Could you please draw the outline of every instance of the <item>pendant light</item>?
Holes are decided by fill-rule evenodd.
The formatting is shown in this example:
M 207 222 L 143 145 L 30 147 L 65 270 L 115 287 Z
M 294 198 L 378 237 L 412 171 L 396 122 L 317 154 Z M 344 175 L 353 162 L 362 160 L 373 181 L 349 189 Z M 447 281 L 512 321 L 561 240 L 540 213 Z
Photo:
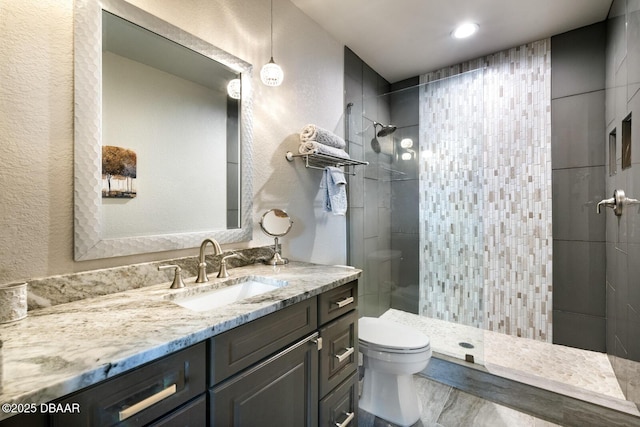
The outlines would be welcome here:
M 241 99 L 241 82 L 239 78 L 235 78 L 235 79 L 230 80 L 227 86 L 227 92 L 230 97 L 234 99 Z
M 268 86 L 278 86 L 282 83 L 283 77 L 283 72 L 280 66 L 275 63 L 273 59 L 273 0 L 271 0 L 271 57 L 269 62 L 262 67 L 260 74 L 261 79 L 264 84 Z

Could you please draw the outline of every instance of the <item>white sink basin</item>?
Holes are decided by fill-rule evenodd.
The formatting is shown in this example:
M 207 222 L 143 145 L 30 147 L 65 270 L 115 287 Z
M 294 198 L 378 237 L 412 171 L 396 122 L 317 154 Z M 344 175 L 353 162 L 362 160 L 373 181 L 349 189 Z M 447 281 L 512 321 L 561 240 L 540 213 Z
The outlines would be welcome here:
M 204 285 L 198 288 L 191 289 L 187 289 L 181 293 L 169 295 L 172 302 L 190 310 L 200 312 L 210 310 L 219 307 L 238 302 L 248 298 L 272 291 L 287 285 L 286 281 L 272 279 L 264 277 L 251 276 L 235 279 L 213 285 Z

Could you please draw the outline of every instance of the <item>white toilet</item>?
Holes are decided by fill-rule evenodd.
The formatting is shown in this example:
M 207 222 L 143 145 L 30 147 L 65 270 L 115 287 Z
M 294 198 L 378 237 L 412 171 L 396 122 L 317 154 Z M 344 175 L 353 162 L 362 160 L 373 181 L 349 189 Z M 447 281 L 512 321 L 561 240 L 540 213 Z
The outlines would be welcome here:
M 363 354 L 364 376 L 363 390 L 358 406 L 365 411 L 385 420 L 401 426 L 409 426 L 420 420 L 421 405 L 414 386 L 413 375 L 423 370 L 427 365 L 432 355 L 429 338 L 424 334 L 410 327 L 378 318 L 362 317 L 358 321 L 359 350 Z

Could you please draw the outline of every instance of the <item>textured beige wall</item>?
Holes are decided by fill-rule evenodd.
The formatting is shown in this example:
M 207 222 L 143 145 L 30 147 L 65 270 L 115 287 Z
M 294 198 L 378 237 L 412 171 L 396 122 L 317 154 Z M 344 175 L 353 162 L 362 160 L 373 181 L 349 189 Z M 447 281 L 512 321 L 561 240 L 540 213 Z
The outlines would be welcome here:
M 73 262 L 73 0 L 0 0 L 0 143 L 0 283 L 195 254 L 196 249 L 81 262 Z M 346 225 L 344 217 L 333 217 L 322 212 L 318 190 L 321 172 L 305 169 L 300 161 L 290 165 L 284 158 L 284 153 L 297 147 L 297 133 L 306 123 L 314 123 L 342 134 L 343 96 L 343 46 L 287 0 L 274 0 L 274 56 L 285 72 L 284 84 L 278 88 L 265 87 L 259 80 L 259 68 L 269 60 L 269 2 L 264 0 L 194 0 L 190 1 L 158 0 L 136 0 L 131 3 L 253 64 L 254 108 L 254 239 L 234 247 L 260 246 L 272 243 L 260 230 L 257 221 L 262 212 L 271 207 L 286 208 L 295 221 L 292 231 L 284 240 L 283 251 L 292 259 L 324 263 L 346 263 Z

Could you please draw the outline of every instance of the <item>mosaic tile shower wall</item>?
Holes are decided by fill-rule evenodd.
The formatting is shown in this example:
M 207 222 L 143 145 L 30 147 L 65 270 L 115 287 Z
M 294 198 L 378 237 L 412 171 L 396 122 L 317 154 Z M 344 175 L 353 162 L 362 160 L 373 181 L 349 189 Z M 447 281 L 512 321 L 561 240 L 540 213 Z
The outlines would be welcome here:
M 551 342 L 552 320 L 552 239 L 551 192 L 550 39 L 545 39 L 421 76 L 421 83 L 428 83 L 420 95 L 421 122 L 420 126 L 421 144 L 420 188 L 421 236 L 425 236 L 421 248 L 421 314 L 513 335 Z

